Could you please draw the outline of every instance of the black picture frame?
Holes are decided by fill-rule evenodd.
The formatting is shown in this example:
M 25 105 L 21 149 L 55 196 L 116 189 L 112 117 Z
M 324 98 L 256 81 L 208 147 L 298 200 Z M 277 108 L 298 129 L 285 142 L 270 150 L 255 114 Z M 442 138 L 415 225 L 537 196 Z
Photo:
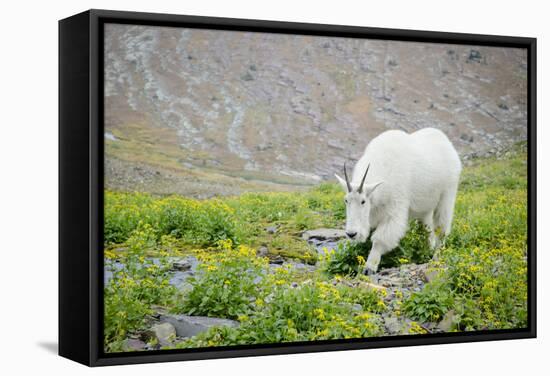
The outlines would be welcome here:
M 406 346 L 528 338 L 536 338 L 536 38 L 531 38 L 344 26 L 176 15 L 98 10 L 90 10 L 59 21 L 59 355 L 89 366 L 266 355 Z M 279 33 L 347 37 L 420 42 L 526 48 L 528 57 L 528 327 L 524 329 L 500 330 L 343 340 L 230 347 L 105 354 L 102 345 L 102 321 L 103 255 L 102 250 L 103 190 L 103 28 L 104 23 L 114 23 Z

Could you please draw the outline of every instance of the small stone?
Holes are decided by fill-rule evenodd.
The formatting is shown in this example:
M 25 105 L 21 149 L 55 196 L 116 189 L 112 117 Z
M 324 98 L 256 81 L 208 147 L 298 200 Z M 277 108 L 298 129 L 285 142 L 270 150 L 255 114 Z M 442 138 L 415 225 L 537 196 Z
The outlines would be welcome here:
M 138 339 L 132 338 L 128 338 L 123 341 L 122 348 L 122 350 L 125 352 L 138 351 L 145 350 L 147 346 L 148 345 L 144 342 Z
M 297 288 L 298 287 L 298 283 L 296 282 L 292 282 L 291 285 L 292 288 Z
M 446 313 L 441 321 L 437 324 L 436 328 L 444 332 L 448 332 L 452 329 L 453 321 L 454 323 L 455 314 L 454 310 L 451 310 Z
M 352 305 L 352 310 L 355 311 L 359 312 L 363 311 L 363 308 L 361 304 L 360 304 L 357 303 Z
M 356 285 L 359 285 L 361 287 L 365 287 L 371 289 L 377 290 L 379 291 L 386 290 L 386 288 L 384 286 L 370 282 L 361 282 Z
M 277 230 L 277 227 L 275 226 L 270 226 L 266 228 L 266 232 L 270 234 L 275 234 Z
M 174 339 L 175 339 L 176 335 L 176 329 L 171 323 L 167 322 L 162 322 L 164 323 L 157 324 L 152 327 L 149 332 L 149 337 L 156 338 L 158 342 L 161 346 L 165 346 L 171 344 Z
M 463 133 L 460 135 L 460 139 L 467 142 L 472 143 L 474 140 L 473 136 L 468 136 L 467 134 Z
M 469 55 L 468 60 L 473 61 L 480 62 L 482 57 L 480 51 L 471 49 L 473 50 L 470 50 L 470 54 Z
M 266 246 L 262 246 L 258 249 L 257 254 L 257 256 L 262 257 L 267 257 L 267 256 L 269 252 L 267 247 Z
M 206 331 L 212 327 L 219 326 L 235 327 L 238 326 L 238 322 L 233 320 L 218 318 L 198 316 L 176 315 L 162 315 L 160 320 L 171 325 L 175 328 L 175 333 L 180 337 L 191 337 Z
M 402 325 L 397 317 L 391 316 L 393 317 L 385 317 L 384 320 L 384 325 L 389 334 L 393 334 L 398 333 L 401 331 Z
M 187 271 L 191 269 L 192 267 L 191 263 L 187 260 L 183 259 L 185 260 L 179 260 L 172 263 L 172 268 L 173 270 L 182 271 Z
M 310 230 L 306 231 L 301 235 L 304 240 L 316 239 L 321 240 L 337 240 L 342 239 L 346 237 L 345 231 L 340 229 L 319 228 L 319 229 Z
M 254 77 L 249 73 L 251 72 L 248 72 L 246 73 L 240 78 L 244 81 L 253 81 L 254 79 Z
M 276 257 L 270 260 L 270 263 L 273 264 L 278 265 L 282 265 L 284 263 L 284 259 L 279 255 L 276 256 Z

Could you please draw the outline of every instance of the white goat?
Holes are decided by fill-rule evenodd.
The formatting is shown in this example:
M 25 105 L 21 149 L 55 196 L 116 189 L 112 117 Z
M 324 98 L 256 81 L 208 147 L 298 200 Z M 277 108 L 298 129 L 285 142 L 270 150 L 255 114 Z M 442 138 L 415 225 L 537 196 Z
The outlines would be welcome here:
M 395 248 L 408 229 L 409 218 L 416 218 L 423 222 L 430 232 L 429 239 L 431 248 L 436 248 L 440 245 L 441 239 L 450 232 L 461 167 L 459 156 L 450 141 L 443 132 L 432 128 L 426 128 L 410 134 L 396 130 L 386 131 L 375 138 L 368 144 L 363 155 L 354 167 L 351 183 L 348 179 L 345 164 L 344 169 L 345 179 L 335 175 L 346 192 L 346 234 L 351 241 L 364 242 L 368 239 L 371 229 L 375 229 L 371 237 L 372 247 L 365 265 L 365 273 L 371 274 L 376 272 L 382 255 Z

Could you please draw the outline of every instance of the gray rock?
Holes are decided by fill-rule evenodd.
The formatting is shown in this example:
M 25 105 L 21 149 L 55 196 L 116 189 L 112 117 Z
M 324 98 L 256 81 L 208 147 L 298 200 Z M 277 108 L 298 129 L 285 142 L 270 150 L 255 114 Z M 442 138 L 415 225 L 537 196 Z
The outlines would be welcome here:
M 246 72 L 242 77 L 241 75 L 241 79 L 245 81 L 252 81 L 254 80 L 254 76 L 251 75 L 250 72 Z
M 437 324 L 436 328 L 444 332 L 449 332 L 452 328 L 454 322 L 455 314 L 454 310 L 451 310 L 446 313 L 441 321 Z
M 192 264 L 186 259 L 181 259 L 183 260 L 180 260 L 173 262 L 172 267 L 172 269 L 179 271 L 187 271 L 191 269 L 192 268 Z
M 163 322 L 153 326 L 149 331 L 149 337 L 155 338 L 161 346 L 170 345 L 176 336 L 176 331 L 175 326 L 168 322 Z
M 122 350 L 125 352 L 138 351 L 145 350 L 147 346 L 148 345 L 144 342 L 138 339 L 132 338 L 129 338 L 125 339 L 122 345 Z
M 351 307 L 353 311 L 359 312 L 363 311 L 363 308 L 361 304 L 356 303 L 351 305 L 353 306 Z
M 319 228 L 319 229 L 310 230 L 306 231 L 301 235 L 304 240 L 316 239 L 323 240 L 337 240 L 342 239 L 346 237 L 345 231 L 340 229 Z
M 268 249 L 266 246 L 262 246 L 258 249 L 257 254 L 257 256 L 260 257 L 265 257 L 269 254 Z
M 480 51 L 471 49 L 473 50 L 470 50 L 470 55 L 469 53 L 468 60 L 470 61 L 481 62 L 482 56 L 480 52 Z
M 160 322 L 170 323 L 175 329 L 175 333 L 180 337 L 191 337 L 208 330 L 209 328 L 217 326 L 223 326 L 234 327 L 238 326 L 238 322 L 233 320 L 217 318 L 197 316 L 177 315 L 161 315 Z
M 384 320 L 384 325 L 389 334 L 395 334 L 400 332 L 402 328 L 402 324 L 397 317 L 393 316 L 389 317 L 385 317 Z
M 275 226 L 270 226 L 266 228 L 266 232 L 270 234 L 272 234 L 276 233 L 277 229 L 277 227 Z
M 435 322 L 426 322 L 422 324 L 422 327 L 429 331 L 430 332 L 438 332 L 437 327 L 437 323 Z
M 270 264 L 281 265 L 284 263 L 284 259 L 279 255 L 276 256 L 276 257 L 270 260 Z
M 471 134 L 470 136 L 464 133 L 463 132 L 460 136 L 460 139 L 467 142 L 472 143 L 474 140 L 474 138 Z

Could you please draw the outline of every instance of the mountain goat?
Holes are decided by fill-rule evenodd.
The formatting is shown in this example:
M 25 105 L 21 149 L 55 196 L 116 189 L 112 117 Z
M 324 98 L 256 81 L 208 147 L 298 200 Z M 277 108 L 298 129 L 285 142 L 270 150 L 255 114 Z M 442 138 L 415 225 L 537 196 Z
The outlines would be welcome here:
M 374 138 L 367 146 L 363 155 L 354 167 L 351 182 L 348 178 L 346 168 L 344 163 L 344 179 L 337 175 L 336 177 L 346 192 L 346 234 L 352 242 L 365 242 L 369 237 L 371 229 L 375 229 L 371 237 L 372 247 L 365 265 L 364 273 L 371 274 L 376 272 L 382 255 L 395 248 L 407 230 L 410 217 L 418 219 L 429 229 L 429 242 L 432 249 L 438 248 L 441 241 L 440 237 L 447 236 L 450 231 L 461 167 L 459 156 L 450 141 L 443 132 L 432 128 L 426 128 L 410 134 L 396 130 L 387 131 Z

